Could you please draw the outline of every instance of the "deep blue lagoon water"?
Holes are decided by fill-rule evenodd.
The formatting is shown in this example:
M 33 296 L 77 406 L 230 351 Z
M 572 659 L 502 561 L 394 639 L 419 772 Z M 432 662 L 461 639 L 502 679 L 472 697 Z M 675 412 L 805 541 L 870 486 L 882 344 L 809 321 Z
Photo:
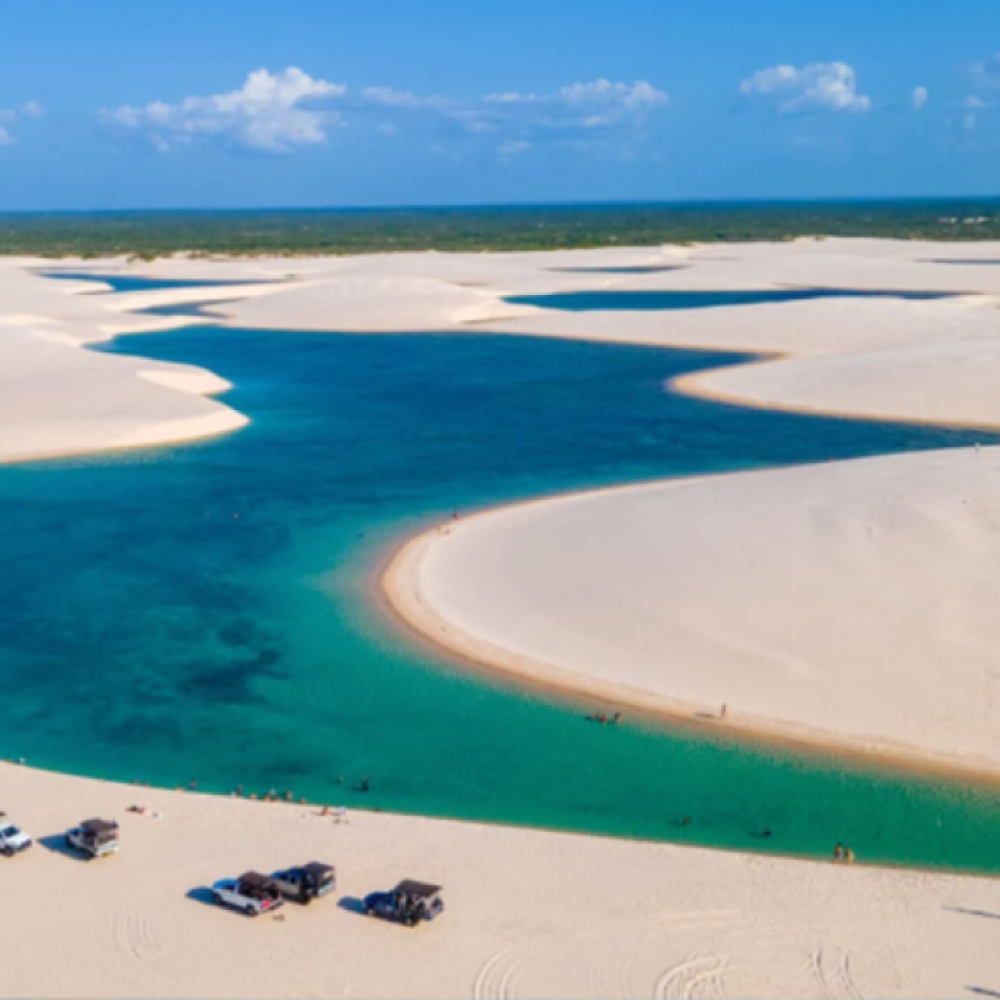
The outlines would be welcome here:
M 152 278 L 123 274 L 100 274 L 72 271 L 45 272 L 45 276 L 57 279 L 68 279 L 100 281 L 110 286 L 112 292 L 117 293 L 188 288 L 209 288 L 232 285 L 247 285 L 269 283 L 268 279 L 203 280 Z
M 665 379 L 736 357 L 503 336 L 363 336 L 302 334 L 197 326 L 161 335 L 121 338 L 110 350 L 202 365 L 235 383 L 225 400 L 254 420 L 247 429 L 214 441 L 124 454 L 0 468 L 0 755 L 55 769 L 172 786 L 196 781 L 202 790 L 284 791 L 333 803 L 772 851 L 825 855 L 838 840 L 852 845 L 860 859 L 996 870 L 995 833 L 1000 817 L 996 788 L 964 786 L 847 761 L 736 741 L 710 727 L 688 731 L 629 718 L 617 729 L 586 723 L 587 706 L 554 699 L 448 662 L 394 627 L 372 598 L 377 564 L 392 542 L 454 511 L 569 489 L 656 477 L 964 444 L 986 435 L 744 410 L 667 393 Z M 362 776 L 370 776 L 371 792 L 357 790 Z
M 505 301 L 515 304 L 574 311 L 643 310 L 683 310 L 797 301 L 825 298 L 900 298 L 914 300 L 933 299 L 947 297 L 948 293 L 812 288 L 788 288 L 777 290 L 746 290 L 692 291 L 670 290 L 592 290 L 506 297 Z

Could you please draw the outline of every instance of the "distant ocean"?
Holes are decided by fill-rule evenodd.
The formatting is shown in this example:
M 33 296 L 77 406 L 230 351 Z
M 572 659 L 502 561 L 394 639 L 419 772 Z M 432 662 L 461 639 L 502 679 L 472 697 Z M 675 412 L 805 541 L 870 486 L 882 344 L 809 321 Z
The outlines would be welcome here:
M 838 841 L 851 843 L 861 859 L 1000 871 L 995 845 L 1000 809 L 995 789 L 968 787 L 845 761 L 733 741 L 722 734 L 689 732 L 630 719 L 617 729 L 587 724 L 589 706 L 569 704 L 454 665 L 413 642 L 385 618 L 373 596 L 376 568 L 392 543 L 452 513 L 556 492 L 654 478 L 969 444 L 981 434 L 744 410 L 666 393 L 663 383 L 682 372 L 739 361 L 736 356 L 517 337 L 425 335 L 351 336 L 224 329 L 208 325 L 118 340 L 108 350 L 205 366 L 235 384 L 224 400 L 253 419 L 248 429 L 210 442 L 129 453 L 0 468 L 0 754 L 57 770 L 212 791 L 276 792 L 332 803 L 821 857 Z

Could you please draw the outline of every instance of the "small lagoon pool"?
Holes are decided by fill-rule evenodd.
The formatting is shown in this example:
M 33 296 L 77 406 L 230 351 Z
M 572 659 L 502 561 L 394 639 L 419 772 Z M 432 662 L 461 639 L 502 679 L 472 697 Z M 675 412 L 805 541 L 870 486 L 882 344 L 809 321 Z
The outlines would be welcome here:
M 874 291 L 814 288 L 789 288 L 776 290 L 714 291 L 649 290 L 595 290 L 506 297 L 505 301 L 514 304 L 571 311 L 656 310 L 682 310 L 799 301 L 829 298 L 898 298 L 912 300 L 928 300 L 948 297 L 949 293 Z

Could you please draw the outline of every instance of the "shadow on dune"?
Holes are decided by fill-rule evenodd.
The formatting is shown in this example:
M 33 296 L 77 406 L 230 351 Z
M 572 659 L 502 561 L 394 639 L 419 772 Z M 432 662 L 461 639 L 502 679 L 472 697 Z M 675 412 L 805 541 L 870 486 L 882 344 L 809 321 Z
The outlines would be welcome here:
M 216 906 L 211 888 L 204 886 L 199 886 L 189 890 L 186 894 L 187 899 L 209 906 Z
M 346 896 L 338 900 L 338 908 L 357 915 L 367 915 L 363 900 L 354 897 Z
M 982 917 L 1000 920 L 1000 913 L 996 913 L 987 911 L 951 906 L 944 906 L 943 909 L 962 914 Z
M 89 855 L 83 853 L 67 845 L 64 834 L 58 834 L 38 838 L 36 843 L 50 852 L 58 854 L 75 861 L 88 861 L 92 860 Z

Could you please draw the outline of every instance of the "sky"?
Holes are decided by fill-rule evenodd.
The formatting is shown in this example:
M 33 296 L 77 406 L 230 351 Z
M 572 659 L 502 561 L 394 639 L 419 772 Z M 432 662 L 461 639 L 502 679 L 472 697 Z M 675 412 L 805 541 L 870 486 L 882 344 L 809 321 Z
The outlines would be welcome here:
M 1000 13 L 996 0 L 837 0 L 532 0 L 405 0 L 35 0 L 0 5 L 0 211 L 374 206 L 593 201 L 961 196 L 1000 195 Z

